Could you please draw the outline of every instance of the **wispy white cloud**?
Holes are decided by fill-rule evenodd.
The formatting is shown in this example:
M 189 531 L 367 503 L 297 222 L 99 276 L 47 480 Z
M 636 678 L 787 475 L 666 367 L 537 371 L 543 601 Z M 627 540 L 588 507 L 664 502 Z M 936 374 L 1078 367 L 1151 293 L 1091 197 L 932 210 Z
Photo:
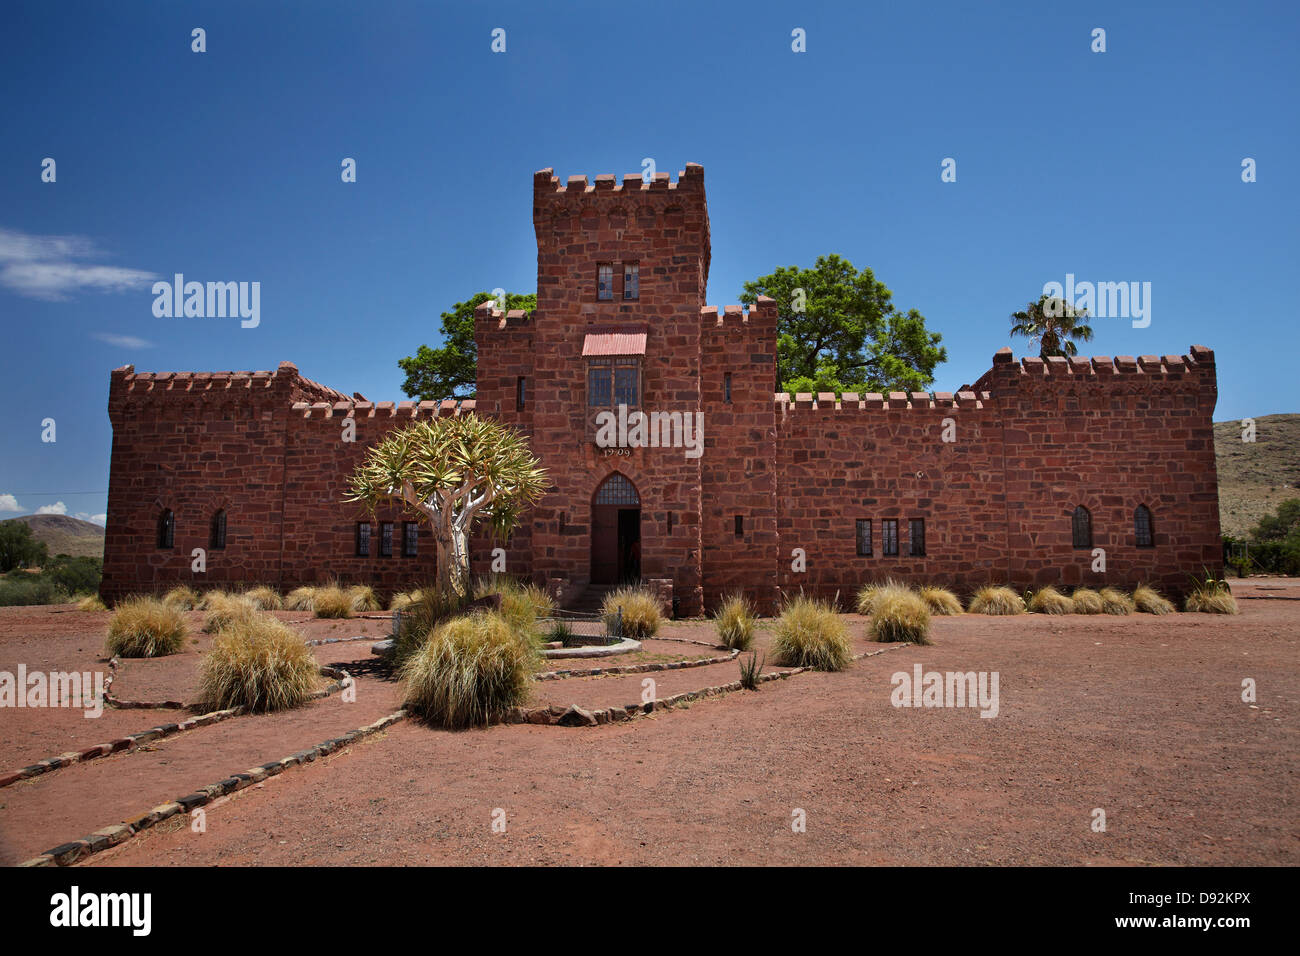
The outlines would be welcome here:
M 123 348 L 137 349 L 153 347 L 154 343 L 138 337 L 111 333 L 93 333 L 92 337 L 108 344 Z
M 106 514 L 92 514 L 84 512 L 77 512 L 73 517 L 102 526 L 106 525 Z
M 64 502 L 59 501 L 53 504 L 39 506 L 35 513 L 38 515 L 67 515 L 67 508 Z
M 155 274 L 141 270 L 77 261 L 100 257 L 104 255 L 89 238 L 77 236 L 41 236 L 0 228 L 0 284 L 24 296 L 48 300 L 62 300 L 77 292 L 120 292 L 140 287 L 156 278 Z
M 0 494 L 0 512 L 18 512 L 22 510 L 19 505 L 14 495 L 10 494 Z

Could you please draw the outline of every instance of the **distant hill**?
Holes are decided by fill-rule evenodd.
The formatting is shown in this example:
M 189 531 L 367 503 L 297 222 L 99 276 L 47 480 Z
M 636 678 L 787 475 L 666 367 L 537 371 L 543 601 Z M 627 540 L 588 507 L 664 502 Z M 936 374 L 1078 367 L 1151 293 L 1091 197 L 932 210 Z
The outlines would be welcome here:
M 1277 414 L 1255 418 L 1256 439 L 1253 444 L 1242 441 L 1241 420 L 1214 423 L 1222 532 L 1243 537 L 1263 515 L 1274 512 L 1282 500 L 1300 497 L 1300 414 Z
M 27 524 L 36 538 L 46 544 L 51 556 L 62 554 L 102 558 L 104 545 L 104 528 L 99 525 L 76 518 L 63 515 L 28 515 L 6 520 Z

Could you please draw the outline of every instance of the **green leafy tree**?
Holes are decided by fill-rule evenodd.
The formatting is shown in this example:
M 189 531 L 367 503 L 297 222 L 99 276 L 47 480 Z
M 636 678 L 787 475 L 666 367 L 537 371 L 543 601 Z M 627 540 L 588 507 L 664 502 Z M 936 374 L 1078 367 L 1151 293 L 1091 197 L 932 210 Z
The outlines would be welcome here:
M 28 525 L 21 521 L 12 519 L 0 522 L 0 573 L 6 573 L 14 569 L 36 567 L 42 566 L 49 559 L 47 544 L 36 539 Z
M 490 293 L 481 291 L 464 302 L 456 303 L 451 311 L 442 313 L 440 329 L 444 344 L 437 349 L 421 344 L 415 355 L 399 359 L 398 364 L 406 376 L 402 389 L 408 397 L 432 401 L 471 398 L 475 396 L 477 355 L 474 334 L 474 309 L 480 304 L 495 297 Z M 505 294 L 506 310 L 521 309 L 532 312 L 536 307 L 536 294 Z
M 1293 498 L 1282 501 L 1273 515 L 1265 515 L 1250 533 L 1251 539 L 1258 542 L 1277 541 L 1291 541 L 1300 546 L 1300 498 Z
M 350 479 L 347 501 L 362 503 L 372 511 L 383 505 L 397 505 L 427 521 L 433 530 L 436 549 L 436 590 L 440 600 L 464 596 L 468 589 L 469 562 L 468 541 L 475 522 L 486 519 L 497 537 L 507 538 L 525 509 L 539 501 L 549 486 L 549 479 L 519 432 L 495 421 L 470 414 L 417 422 L 389 433 L 379 444 L 372 446 Z
M 1042 294 L 1037 302 L 1029 303 L 1025 310 L 1015 313 L 1011 317 L 1011 336 L 1024 336 L 1038 346 L 1040 357 L 1063 356 L 1069 357 L 1077 354 L 1076 340 L 1080 342 L 1092 341 L 1094 329 L 1082 321 L 1088 314 L 1087 309 L 1077 309 L 1063 299 Z
M 924 317 L 914 308 L 902 313 L 893 304 L 891 290 L 876 280 L 870 268 L 857 269 L 847 260 L 835 254 L 818 257 L 811 269 L 791 265 L 746 283 L 740 301 L 752 305 L 763 294 L 775 300 L 778 308 L 777 379 L 782 392 L 876 392 L 920 390 L 934 383 L 934 367 L 947 359 L 946 349 L 939 345 L 941 334 L 927 330 Z

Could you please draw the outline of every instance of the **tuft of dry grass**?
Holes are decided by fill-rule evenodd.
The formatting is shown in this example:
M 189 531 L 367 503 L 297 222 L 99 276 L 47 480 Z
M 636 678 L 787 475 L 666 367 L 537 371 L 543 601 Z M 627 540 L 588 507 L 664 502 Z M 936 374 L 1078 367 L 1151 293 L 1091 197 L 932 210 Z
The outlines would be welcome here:
M 98 594 L 92 594 L 83 598 L 77 602 L 77 609 L 81 611 L 103 611 L 108 609 Z
M 877 589 L 874 596 L 872 617 L 869 627 L 869 633 L 874 641 L 890 643 L 897 642 L 909 642 L 922 645 L 930 645 L 929 632 L 931 612 L 928 603 L 921 595 L 907 587 L 891 583 Z
M 919 596 L 932 614 L 940 616 L 958 615 L 962 613 L 962 606 L 958 598 L 949 590 L 935 586 L 927 586 L 919 589 Z
M 341 588 L 334 586 L 328 586 L 317 589 L 313 597 L 313 610 L 316 618 L 351 618 L 353 614 L 354 602 L 351 594 Z
M 1025 602 L 1017 593 L 1008 587 L 990 585 L 978 589 L 972 597 L 968 609 L 972 613 L 991 615 L 1015 615 L 1025 613 Z
M 1104 612 L 1104 602 L 1098 592 L 1092 589 L 1084 587 L 1077 587 L 1071 595 L 1074 606 L 1074 612 L 1080 614 L 1100 614 Z
M 406 592 L 395 592 L 390 599 L 388 607 L 388 611 L 395 611 L 404 609 L 421 600 L 421 592 L 417 589 Z
M 206 604 L 207 608 L 203 629 L 204 633 L 214 633 L 235 621 L 253 619 L 258 616 L 258 610 L 250 601 L 241 596 L 222 593 L 209 594 Z
M 851 645 L 846 627 L 836 611 L 829 603 L 800 595 L 787 603 L 776 622 L 771 648 L 774 660 L 783 665 L 838 672 L 848 667 L 852 658 Z
M 1099 593 L 1102 603 L 1103 613 L 1114 615 L 1131 615 L 1135 610 L 1134 602 L 1124 592 L 1114 588 L 1102 588 Z
M 355 585 L 348 588 L 346 592 L 351 602 L 353 612 L 371 612 L 381 610 L 382 606 L 373 587 L 366 585 Z
M 314 601 L 318 588 L 310 586 L 302 586 L 290 591 L 284 600 L 284 609 L 295 611 L 314 611 Z
M 227 591 L 217 588 L 206 590 L 193 605 L 193 609 L 205 610 L 209 609 L 213 602 L 219 602 L 232 596 Z
M 182 649 L 187 631 L 185 620 L 180 610 L 152 597 L 130 597 L 118 603 L 110 621 L 106 643 L 106 651 L 109 656 L 133 657 L 157 657 L 176 653 Z
M 425 643 L 415 649 L 400 667 L 398 676 L 406 683 L 405 707 L 432 725 L 455 729 L 483 725 L 504 719 L 509 710 L 527 700 L 537 656 L 536 645 L 495 611 L 454 618 L 440 626 Z
M 871 614 L 873 609 L 875 596 L 881 585 L 874 583 L 870 583 L 865 585 L 858 591 L 856 599 L 856 609 L 859 614 L 866 616 Z
M 181 610 L 191 610 L 200 606 L 200 598 L 198 594 L 193 588 L 183 585 L 177 585 L 166 592 L 162 599 L 163 603 Z
M 749 649 L 753 640 L 756 620 L 753 609 L 745 597 L 739 594 L 725 596 L 715 613 L 714 618 L 720 641 L 726 647 L 743 651 Z
M 1047 586 L 1033 592 L 1027 605 L 1029 612 L 1053 615 L 1062 615 L 1074 613 L 1074 603 L 1070 597 L 1063 594 L 1054 587 Z
M 275 589 L 268 586 L 260 586 L 243 592 L 241 597 L 259 610 L 281 610 L 283 606 L 283 600 L 280 595 Z
M 1218 582 L 1214 584 L 1200 584 L 1189 593 L 1185 601 L 1185 611 L 1192 612 L 1227 614 L 1239 614 L 1239 609 L 1236 601 L 1225 583 Z
M 1138 612 L 1161 615 L 1175 612 L 1176 608 L 1173 603 L 1164 598 L 1157 590 L 1145 585 L 1138 585 L 1133 594 L 1134 607 Z
M 608 631 L 613 632 L 620 607 L 622 611 L 622 637 L 637 640 L 642 640 L 653 636 L 662 624 L 662 612 L 657 597 L 647 589 L 642 587 L 624 586 L 609 593 L 602 602 L 601 613 Z
M 537 620 L 551 616 L 554 611 L 554 601 L 543 589 L 531 583 L 525 583 L 503 574 L 481 577 L 476 583 L 473 591 L 475 600 L 497 593 L 501 598 L 500 613 L 517 632 L 530 636 L 537 636 Z
M 254 712 L 280 711 L 302 705 L 319 683 L 319 667 L 302 637 L 280 621 L 268 616 L 255 616 L 233 619 L 218 633 L 200 666 L 199 695 L 209 709 L 223 709 L 242 706 Z

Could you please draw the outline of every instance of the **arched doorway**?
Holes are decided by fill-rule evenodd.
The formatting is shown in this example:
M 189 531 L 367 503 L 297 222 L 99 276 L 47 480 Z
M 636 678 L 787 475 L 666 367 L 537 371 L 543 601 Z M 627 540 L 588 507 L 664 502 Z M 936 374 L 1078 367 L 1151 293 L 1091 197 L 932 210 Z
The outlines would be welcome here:
M 616 472 L 609 475 L 596 490 L 592 500 L 591 569 L 591 584 L 612 584 L 639 580 L 641 556 L 640 529 L 640 499 L 636 488 L 628 478 L 620 473 Z

